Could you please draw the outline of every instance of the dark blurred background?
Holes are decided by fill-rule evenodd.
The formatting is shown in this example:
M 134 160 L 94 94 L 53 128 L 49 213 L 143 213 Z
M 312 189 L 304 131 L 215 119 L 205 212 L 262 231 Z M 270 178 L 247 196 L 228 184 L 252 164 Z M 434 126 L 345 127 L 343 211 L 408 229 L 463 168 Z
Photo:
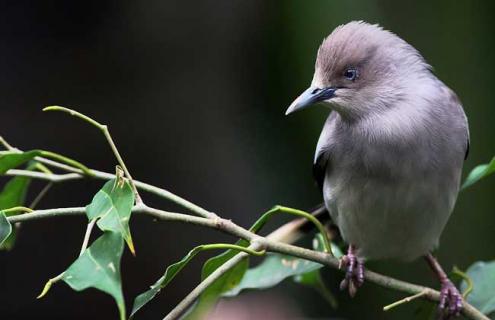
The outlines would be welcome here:
M 495 84 L 491 73 L 495 70 L 494 5 L 493 1 L 284 1 L 16 1 L 0 1 L 0 134 L 21 149 L 43 148 L 71 156 L 94 168 L 112 172 L 115 161 L 101 134 L 85 123 L 62 114 L 42 114 L 41 107 L 55 104 L 75 108 L 109 125 L 119 147 L 135 178 L 166 188 L 246 227 L 275 203 L 308 209 L 322 200 L 312 180 L 311 169 L 314 147 L 328 111 L 318 108 L 286 118 L 283 113 L 288 105 L 311 81 L 316 51 L 323 38 L 338 25 L 353 20 L 366 20 L 392 30 L 419 49 L 441 79 L 457 92 L 463 102 L 471 127 L 471 153 L 465 167 L 466 173 L 477 164 L 488 161 L 495 153 Z M 76 293 L 60 282 L 42 301 L 34 299 L 47 279 L 63 271 L 77 256 L 85 227 L 85 218 L 69 217 L 29 223 L 22 226 L 15 249 L 10 252 L 0 252 L 0 319 L 116 319 L 118 311 L 110 297 L 94 290 Z M 224 235 L 197 227 L 153 221 L 145 217 L 133 217 L 132 231 L 137 250 L 137 259 L 126 253 L 122 264 L 124 289 L 129 308 L 133 298 L 161 275 L 167 265 L 178 260 L 193 246 L 202 243 L 234 240 Z M 474 261 L 494 259 L 495 249 L 494 178 L 483 181 L 460 195 L 457 207 L 443 235 L 438 257 L 448 271 L 454 264 L 464 269 Z M 273 298 L 278 309 L 290 304 L 291 314 L 306 318 L 381 319 L 411 319 L 420 303 L 414 302 L 384 314 L 381 307 L 404 296 L 367 283 L 353 300 L 337 291 L 340 273 L 329 270 L 323 275 L 341 303 L 338 310 L 332 310 L 315 291 L 288 283 L 263 294 Z M 206 253 L 188 266 L 160 296 L 138 314 L 137 319 L 160 319 L 198 283 L 200 267 Z M 103 182 L 86 180 L 56 186 L 39 206 L 45 208 L 86 205 Z M 369 263 L 371 269 L 417 283 L 437 286 L 424 261 L 408 264 L 389 262 Z M 166 209 L 174 208 L 162 200 L 144 195 L 150 204 Z M 43 184 L 38 182 L 33 185 L 33 192 L 39 191 Z M 254 311 L 256 305 L 251 294 L 249 304 Z

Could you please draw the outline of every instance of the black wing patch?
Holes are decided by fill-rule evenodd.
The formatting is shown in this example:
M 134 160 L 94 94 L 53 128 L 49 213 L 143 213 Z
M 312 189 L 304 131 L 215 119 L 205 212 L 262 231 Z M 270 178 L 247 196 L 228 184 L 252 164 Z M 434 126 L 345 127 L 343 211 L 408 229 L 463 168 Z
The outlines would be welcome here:
M 467 142 L 465 156 L 464 160 L 466 160 L 468 157 L 470 149 L 470 141 L 468 137 Z
M 328 152 L 321 152 L 316 159 L 315 163 L 313 165 L 313 176 L 320 190 L 323 190 L 323 185 L 326 172 L 328 164 Z

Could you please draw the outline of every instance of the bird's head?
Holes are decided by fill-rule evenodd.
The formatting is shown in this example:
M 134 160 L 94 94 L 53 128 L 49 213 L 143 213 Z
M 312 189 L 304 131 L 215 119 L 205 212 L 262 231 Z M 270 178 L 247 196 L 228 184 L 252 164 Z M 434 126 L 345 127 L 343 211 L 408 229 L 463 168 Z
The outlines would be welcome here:
M 311 86 L 298 97 L 290 106 L 285 113 L 288 114 L 320 102 L 338 112 L 345 118 L 354 119 L 371 112 L 376 112 L 388 108 L 395 99 L 402 99 L 415 83 L 420 83 L 422 78 L 430 74 L 430 67 L 413 47 L 394 34 L 381 28 L 377 25 L 373 25 L 360 21 L 339 26 L 324 40 L 318 51 L 315 67 L 315 71 Z

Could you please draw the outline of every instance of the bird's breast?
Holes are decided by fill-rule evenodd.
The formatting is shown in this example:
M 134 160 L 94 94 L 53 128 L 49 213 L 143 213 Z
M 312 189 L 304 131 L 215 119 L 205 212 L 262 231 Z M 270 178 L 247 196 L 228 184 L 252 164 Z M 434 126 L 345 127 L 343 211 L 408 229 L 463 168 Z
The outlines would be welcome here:
M 427 252 L 437 246 L 440 235 L 454 206 L 460 181 L 461 166 L 442 166 L 438 164 L 450 161 L 449 154 L 430 156 L 430 145 L 424 143 L 395 145 L 392 143 L 366 142 L 355 140 L 351 143 L 343 139 L 344 145 L 333 146 L 331 159 L 328 165 L 324 182 L 323 193 L 326 205 L 333 218 L 339 227 L 343 237 L 347 242 L 356 245 L 361 256 L 371 259 L 395 258 L 405 260 L 413 259 Z

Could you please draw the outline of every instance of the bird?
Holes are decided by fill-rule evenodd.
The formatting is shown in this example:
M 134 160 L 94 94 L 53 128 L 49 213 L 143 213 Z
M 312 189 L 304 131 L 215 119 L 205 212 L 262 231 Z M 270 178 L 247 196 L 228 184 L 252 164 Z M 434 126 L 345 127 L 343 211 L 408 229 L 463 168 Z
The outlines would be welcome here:
M 455 205 L 460 186 L 463 163 L 469 151 L 469 129 L 466 115 L 458 96 L 434 74 L 432 68 L 415 48 L 400 37 L 376 24 L 354 21 L 336 27 L 323 41 L 318 50 L 311 86 L 295 99 L 286 111 L 286 115 L 316 104 L 323 105 L 331 110 L 324 125 L 316 147 L 313 168 L 315 178 L 322 191 L 325 206 L 348 246 L 347 254 L 340 259 L 340 265 L 346 274 L 339 287 L 353 296 L 364 281 L 364 262 L 371 260 L 394 260 L 411 261 L 423 256 L 438 277 L 441 285 L 439 307 L 440 316 L 447 318 L 461 314 L 463 301 L 462 296 L 446 274 L 432 253 L 438 246 L 440 237 Z

